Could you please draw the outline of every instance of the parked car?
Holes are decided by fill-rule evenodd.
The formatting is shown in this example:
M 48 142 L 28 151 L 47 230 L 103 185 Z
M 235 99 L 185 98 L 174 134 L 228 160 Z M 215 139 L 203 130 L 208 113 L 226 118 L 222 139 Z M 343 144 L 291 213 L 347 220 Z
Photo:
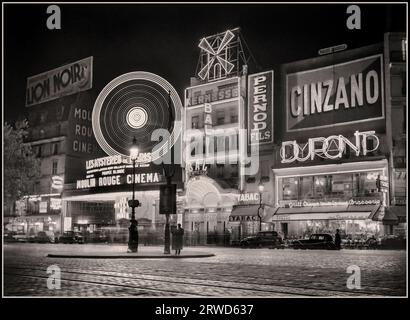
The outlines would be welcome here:
M 20 242 L 28 242 L 28 236 L 26 234 L 22 233 L 18 233 L 18 234 L 13 235 L 13 239 L 15 239 L 15 241 Z
M 328 234 L 313 234 L 308 238 L 310 239 L 305 239 L 295 240 L 291 243 L 291 247 L 295 249 L 336 249 L 336 246 L 333 240 L 333 239 L 332 235 Z
M 105 243 L 109 241 L 109 238 L 106 233 L 100 231 L 96 231 L 94 232 L 89 234 L 86 239 L 86 242 L 95 243 Z
M 4 242 L 14 242 L 18 241 L 13 237 L 17 234 L 15 231 L 4 231 L 3 236 Z
M 275 231 L 260 231 L 262 232 L 258 232 L 255 236 L 252 236 L 246 237 L 240 241 L 240 246 L 244 248 L 249 247 L 257 247 L 262 248 L 260 247 L 279 248 L 283 248 L 283 242 L 281 237 L 279 237 L 278 233 Z
M 58 242 L 61 243 L 67 243 L 71 244 L 76 243 L 84 243 L 84 237 L 79 233 L 77 233 L 73 231 L 66 231 L 58 238 Z
M 49 231 L 39 231 L 35 238 L 35 242 L 42 243 L 54 243 L 55 241 L 55 237 L 53 232 Z

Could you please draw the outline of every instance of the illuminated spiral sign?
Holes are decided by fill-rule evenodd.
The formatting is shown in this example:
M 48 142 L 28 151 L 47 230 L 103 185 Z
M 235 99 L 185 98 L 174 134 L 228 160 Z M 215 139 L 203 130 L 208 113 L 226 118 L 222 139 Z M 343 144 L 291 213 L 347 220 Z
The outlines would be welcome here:
M 95 137 L 102 149 L 110 156 L 121 155 L 128 157 L 133 137 L 137 139 L 138 146 L 140 154 L 150 154 L 146 158 L 154 161 L 166 153 L 175 142 L 180 134 L 180 126 L 173 125 L 173 120 L 180 121 L 182 104 L 176 91 L 171 84 L 160 76 L 147 72 L 138 71 L 121 75 L 110 82 L 101 92 L 96 100 L 92 115 L 92 124 Z M 163 139 L 163 141 L 152 141 L 151 136 L 156 129 L 165 129 L 170 131 L 169 139 Z M 169 110 L 169 91 L 171 96 L 172 114 L 172 120 Z

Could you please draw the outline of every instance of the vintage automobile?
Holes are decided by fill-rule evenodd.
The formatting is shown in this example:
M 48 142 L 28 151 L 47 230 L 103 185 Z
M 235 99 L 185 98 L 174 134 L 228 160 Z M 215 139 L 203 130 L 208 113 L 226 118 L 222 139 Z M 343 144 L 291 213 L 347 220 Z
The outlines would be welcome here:
M 275 231 L 260 231 L 262 232 L 258 232 L 255 236 L 250 236 L 246 237 L 240 241 L 240 246 L 243 248 L 260 248 L 264 247 L 275 248 L 283 248 L 283 242 L 281 237 L 279 237 L 278 233 Z
M 35 238 L 35 242 L 42 243 L 54 243 L 55 241 L 55 237 L 53 232 L 47 231 L 42 231 L 38 232 Z
M 104 243 L 109 242 L 109 238 L 105 232 L 99 231 L 95 231 L 95 232 L 88 234 L 85 240 L 88 243 Z
M 295 240 L 291 243 L 291 247 L 295 249 L 337 249 L 335 243 L 334 243 L 332 235 L 328 234 L 313 234 L 308 238 L 310 239 L 305 239 Z
M 84 237 L 80 234 L 73 231 L 67 231 L 62 234 L 62 235 L 58 237 L 58 243 L 67 243 L 71 244 L 76 243 L 84 243 Z

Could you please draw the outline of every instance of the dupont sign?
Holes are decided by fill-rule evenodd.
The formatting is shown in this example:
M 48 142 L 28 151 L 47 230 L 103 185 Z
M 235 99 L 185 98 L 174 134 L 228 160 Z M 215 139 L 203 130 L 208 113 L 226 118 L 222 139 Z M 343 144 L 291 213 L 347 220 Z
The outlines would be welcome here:
M 382 55 L 379 54 L 363 58 L 320 68 L 293 73 L 286 75 L 286 132 L 293 132 L 344 125 L 377 120 L 384 118 L 383 62 Z

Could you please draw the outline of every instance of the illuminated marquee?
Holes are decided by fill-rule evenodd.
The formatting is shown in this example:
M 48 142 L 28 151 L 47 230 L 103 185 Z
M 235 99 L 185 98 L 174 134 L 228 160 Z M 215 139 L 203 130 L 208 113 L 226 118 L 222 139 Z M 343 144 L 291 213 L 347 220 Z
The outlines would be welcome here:
M 378 138 L 375 134 L 375 131 L 371 131 L 361 132 L 357 131 L 354 133 L 355 139 L 355 143 L 353 143 L 348 139 L 341 135 L 333 135 L 326 138 L 322 137 L 310 138 L 306 144 L 302 145 L 298 144 L 296 140 L 283 142 L 280 152 L 281 160 L 282 163 L 291 163 L 295 161 L 299 161 L 301 162 L 309 160 L 314 160 L 315 157 L 330 159 L 340 159 L 347 147 L 351 148 L 358 157 L 361 154 L 365 155 L 378 149 L 380 143 Z M 369 138 L 374 140 L 375 143 L 372 149 L 368 149 L 367 142 Z
M 132 163 L 129 157 L 125 157 L 120 155 L 115 155 L 86 161 L 86 179 L 77 180 L 76 185 L 76 189 L 83 189 L 103 187 L 110 187 L 124 185 L 131 185 L 133 182 L 132 167 Z M 162 173 L 159 166 L 151 166 L 145 154 L 140 154 L 136 161 L 136 167 L 137 171 L 134 176 L 135 184 L 155 184 L 163 182 Z

